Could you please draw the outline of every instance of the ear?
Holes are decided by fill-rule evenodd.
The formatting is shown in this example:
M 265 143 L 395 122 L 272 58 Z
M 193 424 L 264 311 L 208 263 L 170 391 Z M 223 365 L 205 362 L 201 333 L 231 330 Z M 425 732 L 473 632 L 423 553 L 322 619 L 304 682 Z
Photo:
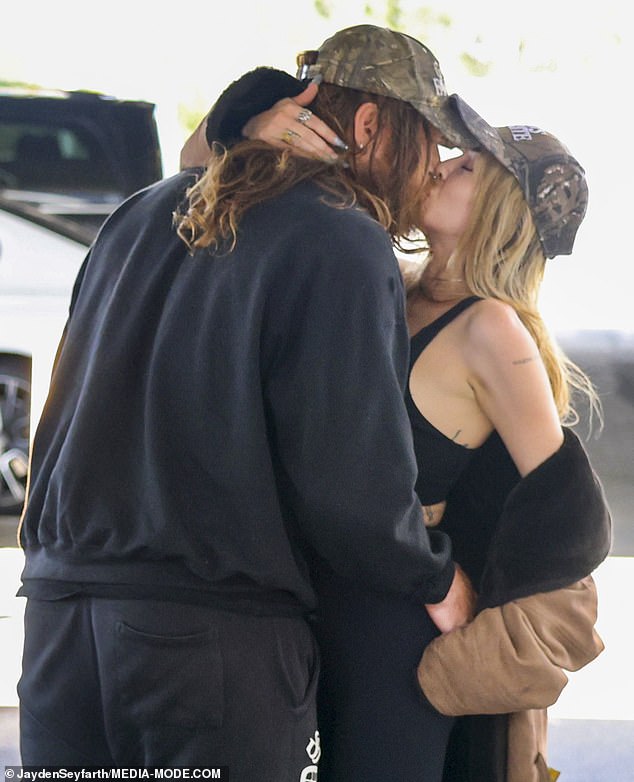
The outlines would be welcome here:
M 378 129 L 378 105 L 372 102 L 367 102 L 360 105 L 355 114 L 354 123 L 354 137 L 355 143 L 358 149 L 365 149 L 376 136 Z

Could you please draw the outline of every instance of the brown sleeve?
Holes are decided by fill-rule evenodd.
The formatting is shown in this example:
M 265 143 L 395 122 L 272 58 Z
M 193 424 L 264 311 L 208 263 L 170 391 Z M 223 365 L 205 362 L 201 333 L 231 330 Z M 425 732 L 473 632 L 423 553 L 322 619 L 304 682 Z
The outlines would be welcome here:
M 446 715 L 497 714 L 544 708 L 555 703 L 568 679 L 563 670 L 575 671 L 594 659 L 603 649 L 603 643 L 594 629 L 597 612 L 597 594 L 593 579 L 589 576 L 568 587 L 519 599 L 501 606 L 484 610 L 469 625 L 437 638 L 427 647 L 418 667 L 418 681 L 426 697 L 438 711 Z

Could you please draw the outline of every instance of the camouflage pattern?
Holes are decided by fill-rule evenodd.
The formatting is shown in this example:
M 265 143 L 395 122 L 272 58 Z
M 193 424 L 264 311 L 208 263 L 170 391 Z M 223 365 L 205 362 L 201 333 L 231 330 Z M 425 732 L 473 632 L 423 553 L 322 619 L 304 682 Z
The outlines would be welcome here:
M 493 128 L 458 96 L 450 98 L 464 122 L 483 147 L 487 150 L 514 175 L 521 187 L 532 214 L 534 223 L 546 257 L 571 254 L 577 231 L 585 215 L 588 201 L 588 190 L 584 169 L 559 140 L 549 133 L 534 126 L 517 125 Z
M 298 57 L 298 78 L 313 78 L 320 74 L 324 82 L 392 98 L 409 103 L 442 133 L 448 145 L 464 148 L 473 147 L 476 143 L 459 116 L 452 108 L 438 61 L 428 48 L 408 35 L 372 25 L 359 25 L 339 31 L 321 45 L 318 51 L 305 52 Z

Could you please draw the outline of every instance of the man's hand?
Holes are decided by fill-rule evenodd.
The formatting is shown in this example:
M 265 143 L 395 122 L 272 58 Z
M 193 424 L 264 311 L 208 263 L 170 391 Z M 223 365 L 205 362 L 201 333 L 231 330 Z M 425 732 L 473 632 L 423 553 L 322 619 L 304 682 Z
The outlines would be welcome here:
M 435 604 L 427 604 L 426 608 L 432 620 L 442 633 L 446 633 L 467 624 L 473 619 L 477 595 L 470 580 L 460 566 L 456 563 L 454 578 L 448 593 L 442 602 Z

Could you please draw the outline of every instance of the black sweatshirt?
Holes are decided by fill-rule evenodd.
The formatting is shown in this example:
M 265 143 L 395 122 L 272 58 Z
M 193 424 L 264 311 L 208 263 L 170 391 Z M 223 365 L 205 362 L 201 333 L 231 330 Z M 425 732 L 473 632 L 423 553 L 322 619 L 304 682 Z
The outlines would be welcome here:
M 453 576 L 449 539 L 443 533 L 426 531 L 415 492 L 416 468 L 404 399 L 408 352 L 402 283 L 388 235 L 360 209 L 333 208 L 313 183 L 302 184 L 249 210 L 242 220 L 236 249 L 224 255 L 199 250 L 191 256 L 173 228 L 172 216 L 194 174 L 178 174 L 131 197 L 105 223 L 78 276 L 49 396 L 35 439 L 28 502 L 20 534 L 26 557 L 21 594 L 52 599 L 73 593 L 202 602 L 259 613 L 307 612 L 316 606 L 307 564 L 315 557 L 370 588 L 401 593 L 426 603 L 445 597 Z

